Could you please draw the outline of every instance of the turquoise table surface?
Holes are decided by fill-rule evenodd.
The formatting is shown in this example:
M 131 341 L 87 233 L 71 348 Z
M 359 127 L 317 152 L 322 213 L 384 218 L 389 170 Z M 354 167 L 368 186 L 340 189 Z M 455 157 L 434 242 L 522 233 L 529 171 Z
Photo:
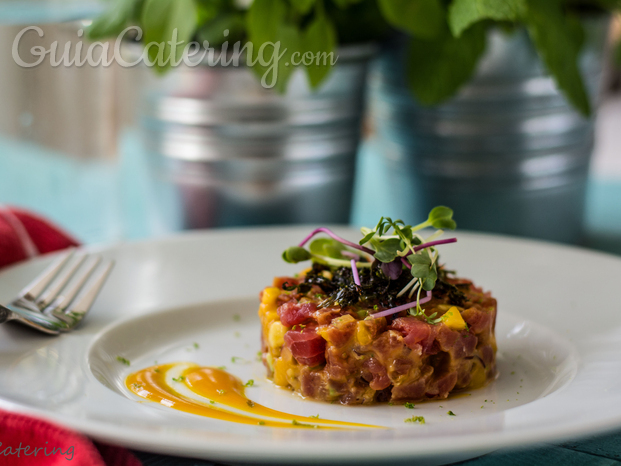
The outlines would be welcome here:
M 45 151 L 38 147 L 0 138 L 0 202 L 30 208 L 53 219 L 86 243 L 101 243 L 157 237 L 168 232 L 157 219 L 157 208 L 152 203 L 153 186 L 149 182 L 147 161 L 136 133 L 128 132 L 123 138 L 119 159 L 115 161 L 79 161 Z M 536 464 L 563 465 L 583 464 L 606 465 L 621 464 L 621 431 L 557 445 L 545 445 L 518 451 L 500 451 L 460 464 L 482 466 L 495 464 L 512 465 Z M 589 185 L 586 216 L 587 230 L 586 246 L 621 255 L 621 179 L 593 177 Z M 381 215 L 396 215 L 391 211 L 387 191 L 381 188 L 388 183 L 374 154 L 374 144 L 371 140 L 361 150 L 352 220 L 353 225 L 374 224 Z M 214 463 L 136 452 L 146 466 L 206 466 Z

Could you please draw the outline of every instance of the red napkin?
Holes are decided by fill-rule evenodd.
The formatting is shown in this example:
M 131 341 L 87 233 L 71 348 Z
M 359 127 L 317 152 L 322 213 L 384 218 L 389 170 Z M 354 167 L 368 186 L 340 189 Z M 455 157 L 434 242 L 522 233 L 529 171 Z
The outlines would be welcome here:
M 95 444 L 87 438 L 71 431 L 40 420 L 14 413 L 4 411 L 0 411 L 0 464 L 5 465 L 34 466 L 53 466 L 69 464 L 73 466 L 141 466 L 141 462 L 126 449 L 102 444 Z
M 13 413 L 0 410 L 0 465 L 41 466 L 69 465 L 76 466 L 140 466 L 141 462 L 127 450 L 123 448 L 94 443 L 86 437 L 79 434 L 44 421 Z M 0 206 L 0 268 L 38 255 L 79 245 L 78 241 L 50 222 L 34 214 L 20 209 Z
M 77 240 L 50 222 L 34 214 L 17 208 L 0 206 L 0 268 L 38 255 L 79 245 Z

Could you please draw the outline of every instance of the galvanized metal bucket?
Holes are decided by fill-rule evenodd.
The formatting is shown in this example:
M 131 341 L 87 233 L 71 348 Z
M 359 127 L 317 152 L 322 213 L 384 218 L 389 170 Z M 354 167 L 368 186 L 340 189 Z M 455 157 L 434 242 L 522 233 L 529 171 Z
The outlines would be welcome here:
M 318 91 L 312 91 L 302 70 L 295 71 L 285 95 L 263 88 L 252 71 L 243 66 L 202 66 L 177 68 L 154 89 L 146 94 L 141 112 L 141 125 L 160 192 L 160 207 L 170 228 L 197 228 L 296 223 L 345 223 L 349 221 L 356 155 L 359 142 L 368 64 L 375 48 L 367 45 L 340 50 L 337 65 Z
M 525 31 L 509 34 L 494 30 L 488 37 L 488 48 L 472 81 L 454 98 L 445 104 L 433 107 L 422 107 L 414 101 L 405 83 L 403 42 L 388 50 L 371 76 L 371 104 L 372 119 L 384 150 L 381 156 L 390 174 L 393 199 L 400 204 L 400 215 L 411 222 L 421 218 L 436 204 L 453 207 L 460 228 L 513 234 L 574 243 L 581 239 L 586 183 L 594 139 L 594 118 L 585 119 L 570 105 L 547 73 Z M 608 17 L 587 22 L 588 40 L 580 63 L 591 96 L 595 102 L 599 93 Z

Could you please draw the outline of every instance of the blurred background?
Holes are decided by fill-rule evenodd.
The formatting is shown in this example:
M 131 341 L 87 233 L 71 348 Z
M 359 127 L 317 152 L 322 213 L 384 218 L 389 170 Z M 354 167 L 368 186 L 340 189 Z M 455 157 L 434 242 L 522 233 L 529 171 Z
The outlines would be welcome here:
M 403 19 L 381 0 L 302 2 L 309 5 L 282 20 L 294 22 L 308 46 L 338 53 L 337 65 L 327 70 L 289 70 L 277 89 L 265 89 L 249 67 L 209 65 L 158 70 L 144 66 L 54 66 L 49 57 L 34 67 L 19 66 L 14 59 L 15 38 L 27 26 L 40 26 L 44 38 L 32 30 L 22 36 L 16 50 L 32 63 L 31 47 L 59 44 L 106 40 L 131 23 L 147 26 L 147 8 L 158 0 L 132 1 L 0 0 L 0 203 L 27 208 L 49 217 L 87 244 L 150 238 L 188 229 L 301 223 L 375 225 L 380 216 L 398 217 L 413 225 L 423 220 L 432 206 L 443 204 L 454 208 L 458 228 L 538 238 L 621 252 L 621 77 L 616 61 L 616 43 L 621 36 L 621 22 L 615 10 L 568 3 L 560 21 L 540 24 L 535 14 L 526 26 L 516 17 L 465 18 L 449 9 L 448 24 L 440 17 L 438 31 L 429 30 L 434 11 L 420 24 Z M 224 28 L 230 31 L 230 39 L 254 40 L 249 2 L 188 0 L 196 19 L 187 37 L 221 43 Z M 141 43 L 128 39 L 121 49 L 127 58 L 141 53 Z M 143 12 L 118 19 L 126 5 Z M 575 18 L 580 24 L 579 41 L 571 42 Z M 550 37 L 558 39 L 557 50 L 552 50 Z

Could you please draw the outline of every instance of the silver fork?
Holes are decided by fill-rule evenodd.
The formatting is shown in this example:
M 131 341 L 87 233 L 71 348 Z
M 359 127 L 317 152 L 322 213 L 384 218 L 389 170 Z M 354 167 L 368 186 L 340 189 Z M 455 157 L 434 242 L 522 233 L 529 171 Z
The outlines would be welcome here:
M 100 267 L 101 258 L 87 254 L 82 255 L 70 263 L 70 259 L 74 256 L 75 250 L 71 250 L 59 258 L 30 284 L 20 292 L 17 298 L 7 305 L 0 305 L 0 324 L 11 320 L 15 320 L 48 334 L 57 334 L 70 331 L 77 326 L 90 309 L 114 265 L 113 261 L 107 261 Z M 98 277 L 85 286 L 94 271 L 101 268 Z

